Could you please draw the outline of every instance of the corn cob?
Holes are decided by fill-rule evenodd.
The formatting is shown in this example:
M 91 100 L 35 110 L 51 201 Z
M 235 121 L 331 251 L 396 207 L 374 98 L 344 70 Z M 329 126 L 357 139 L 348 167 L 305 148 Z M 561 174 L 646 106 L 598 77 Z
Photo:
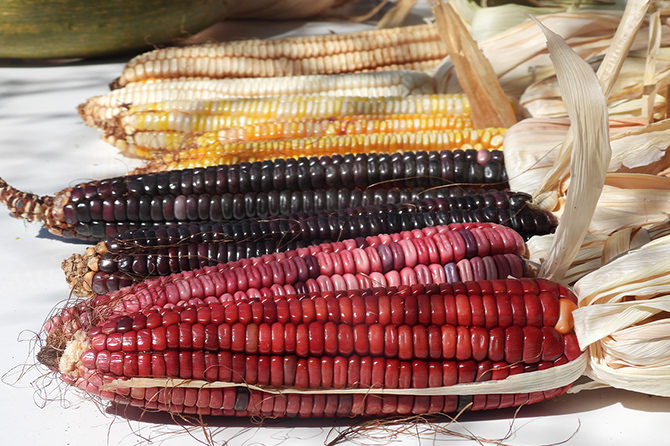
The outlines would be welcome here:
M 435 95 L 414 95 L 403 97 L 368 98 L 355 96 L 341 97 L 306 96 L 294 96 L 263 98 L 208 100 L 192 100 L 170 101 L 132 106 L 124 113 L 120 115 L 121 127 L 139 130 L 176 130 L 186 132 L 201 132 L 233 127 L 237 125 L 271 119 L 323 117 L 359 115 L 403 114 L 410 113 L 464 115 L 469 114 L 469 103 L 464 95 Z
M 435 68 L 446 54 L 434 25 L 415 26 L 367 31 L 349 34 L 337 34 L 269 40 L 248 40 L 177 48 L 173 47 L 151 51 L 135 57 L 124 68 L 120 77 L 112 83 L 112 88 L 117 88 L 133 82 L 139 82 L 147 80 L 189 77 L 214 78 L 245 77 L 268 77 L 313 74 L 335 74 L 368 71 L 380 71 L 400 69 L 423 70 Z
M 121 403 L 169 412 L 235 416 L 344 416 L 452 412 L 469 407 L 472 411 L 534 403 L 563 393 L 584 369 L 583 360 L 572 327 L 571 310 L 577 305 L 575 296 L 562 286 L 540 279 L 514 279 L 433 285 L 419 285 L 260 298 L 248 297 L 233 303 L 213 287 L 203 288 L 201 282 L 224 280 L 220 271 L 210 270 L 181 280 L 177 274 L 159 283 L 142 284 L 67 308 L 46 324 L 47 341 L 37 358 L 61 375 L 64 381 L 93 395 Z M 168 289 L 176 286 L 204 297 L 171 303 Z M 482 381 L 499 381 L 493 393 Z M 543 384 L 535 381 L 537 375 L 551 375 Z
M 504 278 L 508 276 L 521 277 L 525 275 L 525 263 L 519 256 L 524 250 L 523 240 L 511 229 L 484 223 L 474 223 L 433 227 L 387 235 L 372 236 L 300 248 L 227 263 L 230 297 L 237 299 L 250 295 L 279 293 L 290 294 L 323 290 L 353 289 L 380 286 L 421 283 L 435 283 Z M 208 264 L 215 265 L 219 263 L 198 258 L 198 248 L 203 249 L 202 244 L 196 248 L 196 256 L 177 254 L 171 259 L 160 253 L 150 258 L 143 254 L 125 252 L 121 256 L 105 255 L 100 259 L 98 271 L 89 271 L 82 279 L 83 288 L 96 294 L 104 294 L 138 282 L 150 275 L 167 275 L 175 272 L 192 271 Z M 286 274 L 284 278 L 274 283 L 280 286 L 281 291 L 268 280 L 255 280 L 270 273 L 277 277 Z M 240 276 L 239 267 L 244 268 L 246 280 Z
M 33 221 L 42 221 L 49 232 L 67 237 L 100 239 L 133 228 L 178 220 L 183 211 L 192 212 L 191 201 L 196 200 L 212 209 L 228 194 L 282 190 L 304 190 L 350 186 L 364 188 L 372 184 L 405 181 L 408 186 L 431 186 L 453 182 L 471 182 L 503 185 L 506 181 L 501 152 L 493 151 L 484 154 L 472 150 L 462 151 L 423 152 L 388 155 L 368 155 L 364 154 L 256 163 L 183 170 L 151 174 L 120 177 L 86 183 L 60 191 L 53 196 L 39 196 L 18 191 L 0 179 L 0 202 L 6 204 L 13 216 Z
M 343 75 L 316 75 L 269 78 L 265 79 L 247 78 L 209 80 L 205 79 L 171 79 L 152 82 L 131 84 L 126 87 L 114 90 L 104 95 L 92 97 L 79 106 L 79 113 L 87 119 L 93 122 L 108 120 L 128 107 L 174 100 L 205 100 L 231 98 L 252 98 L 293 95 L 357 96 L 368 97 L 387 97 L 434 93 L 432 77 L 422 72 L 414 71 L 390 71 L 386 72 L 349 74 Z
M 309 138 L 243 143 L 219 144 L 217 140 L 211 140 L 206 136 L 187 143 L 180 151 L 166 154 L 162 159 L 151 161 L 137 170 L 138 173 L 212 166 L 223 164 L 242 163 L 290 158 L 330 156 L 340 154 L 363 153 L 375 153 L 382 154 L 421 151 L 470 150 L 475 151 L 483 158 L 489 157 L 487 152 L 502 147 L 504 128 L 488 128 L 478 130 L 470 129 L 412 133 L 413 132 L 360 135 L 338 135 Z
M 556 224 L 550 213 L 533 209 L 522 197 L 500 199 L 496 206 L 488 208 L 452 209 L 446 199 L 435 199 L 404 204 L 352 209 L 336 212 L 325 212 L 259 220 L 242 220 L 235 222 L 195 224 L 144 230 L 130 231 L 90 249 L 84 258 L 76 255 L 64 264 L 68 280 L 75 285 L 92 271 L 102 273 L 96 277 L 101 281 L 113 276 L 113 282 L 126 287 L 127 280 L 136 281 L 152 275 L 165 275 L 175 272 L 200 268 L 209 265 L 268 254 L 284 249 L 298 249 L 314 243 L 372 236 L 376 234 L 417 230 L 435 225 L 465 222 L 491 222 L 510 226 L 526 238 L 551 232 Z M 83 288 L 87 291 L 94 276 L 89 276 Z M 469 242 L 472 250 L 477 238 L 470 238 Z
M 463 116 L 408 114 L 374 117 L 376 116 L 349 116 L 328 118 L 275 120 L 265 121 L 238 128 L 216 131 L 216 139 L 222 143 L 249 141 L 265 141 L 275 139 L 287 139 L 329 135 L 342 135 L 415 132 L 443 130 L 461 130 L 473 128 L 471 119 Z
M 200 150 L 210 146 L 237 148 L 243 152 L 245 147 L 254 148 L 258 147 L 249 143 L 276 140 L 284 140 L 335 135 L 350 135 L 385 134 L 448 131 L 455 135 L 473 128 L 470 117 L 436 115 L 408 114 L 376 117 L 372 116 L 351 116 L 324 118 L 292 119 L 263 121 L 253 124 L 211 132 L 188 134 L 178 131 L 138 131 L 118 141 L 114 135 L 102 137 L 108 142 L 121 148 L 127 155 L 147 159 L 159 158 L 164 153 L 196 148 Z M 320 138 L 323 142 L 329 140 Z
M 122 142 L 136 133 L 148 131 L 190 133 L 223 130 L 256 123 L 267 120 L 322 118 L 359 115 L 378 116 L 410 114 L 445 115 L 467 117 L 469 113 L 469 103 L 463 95 L 412 95 L 405 97 L 365 98 L 356 96 L 336 97 L 312 96 L 292 96 L 265 98 L 253 98 L 210 100 L 178 100 L 132 106 L 106 120 L 97 115 L 83 115 L 84 120 L 89 126 L 103 130 L 103 137 L 124 149 Z
M 484 189 L 464 188 L 442 188 L 438 187 L 430 189 L 420 188 L 386 188 L 379 187 L 363 189 L 338 188 L 296 191 L 289 190 L 265 192 L 252 192 L 233 194 L 223 194 L 219 197 L 208 196 L 203 199 L 195 195 L 176 195 L 175 206 L 184 208 L 175 212 L 175 218 L 179 221 L 211 220 L 216 221 L 252 219 L 285 216 L 297 214 L 333 211 L 353 208 L 378 206 L 385 204 L 398 204 L 434 198 L 442 198 L 447 210 L 473 210 L 479 208 L 509 207 L 517 209 L 530 199 L 530 195 Z

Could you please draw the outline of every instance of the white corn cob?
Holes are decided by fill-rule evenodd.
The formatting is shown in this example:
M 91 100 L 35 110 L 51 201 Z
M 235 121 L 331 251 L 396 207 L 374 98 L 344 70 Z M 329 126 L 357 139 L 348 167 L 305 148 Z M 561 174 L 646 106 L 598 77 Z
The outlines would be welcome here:
M 202 100 L 236 98 L 252 98 L 291 95 L 356 96 L 367 97 L 384 97 L 434 93 L 432 77 L 425 73 L 417 71 L 388 71 L 387 72 L 361 73 L 338 75 L 319 75 L 289 76 L 268 78 L 200 79 L 169 79 L 143 83 L 135 83 L 100 96 L 92 97 L 79 107 L 79 112 L 87 124 L 94 127 L 99 127 L 123 110 L 131 106 L 177 100 Z
M 375 30 L 340 35 L 334 34 L 266 40 L 248 40 L 184 47 L 180 48 L 174 47 L 156 50 L 139 55 L 129 62 L 118 79 L 112 84 L 116 87 L 149 79 L 191 77 L 223 78 L 228 77 L 265 77 L 310 74 L 332 74 L 353 72 L 387 70 L 401 68 L 422 70 L 436 67 L 446 53 L 443 48 L 434 25 L 419 25 L 409 27 Z

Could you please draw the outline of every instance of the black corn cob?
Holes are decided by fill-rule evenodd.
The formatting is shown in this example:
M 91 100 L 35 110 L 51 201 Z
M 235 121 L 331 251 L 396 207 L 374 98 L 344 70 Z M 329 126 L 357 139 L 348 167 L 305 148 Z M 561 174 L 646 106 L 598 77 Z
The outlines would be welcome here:
M 317 243 L 365 237 L 386 233 L 394 233 L 453 223 L 487 222 L 500 224 L 510 227 L 526 238 L 552 232 L 557 222 L 552 215 L 529 204 L 530 195 L 506 191 L 496 191 L 488 193 L 461 197 L 426 199 L 407 203 L 382 205 L 327 212 L 297 214 L 289 217 L 273 217 L 261 220 L 253 219 L 215 223 L 210 222 L 127 231 L 120 236 L 101 243 L 83 259 L 76 254 L 64 267 L 67 272 L 80 270 L 72 264 L 90 264 L 90 256 L 95 258 L 93 265 L 102 284 L 102 276 L 111 277 L 113 286 L 125 286 L 149 276 L 170 274 L 178 271 L 189 270 L 290 249 L 295 249 Z M 117 289 L 99 286 L 95 291 L 99 293 Z
M 373 185 L 413 187 L 431 187 L 459 184 L 475 184 L 504 187 L 507 179 L 503 166 L 502 151 L 493 151 L 487 161 L 480 165 L 475 150 L 382 154 L 364 154 L 279 160 L 125 176 L 82 184 L 62 191 L 53 196 L 39 196 L 18 191 L 0 180 L 0 202 L 4 202 L 15 217 L 43 221 L 46 228 L 57 235 L 94 240 L 107 238 L 129 229 L 168 223 L 178 224 L 193 221 L 217 221 L 233 215 L 231 195 L 238 194 L 278 193 L 273 191 L 301 191 L 347 187 L 363 189 Z M 272 200 L 267 199 L 268 212 Z M 266 199 L 260 199 L 262 209 Z

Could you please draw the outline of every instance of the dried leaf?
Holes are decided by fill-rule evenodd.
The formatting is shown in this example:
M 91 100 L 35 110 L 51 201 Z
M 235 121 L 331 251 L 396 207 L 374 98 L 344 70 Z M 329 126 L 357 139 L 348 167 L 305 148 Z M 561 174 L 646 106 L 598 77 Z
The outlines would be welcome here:
M 565 277 L 565 283 L 572 285 L 584 276 L 617 258 L 631 249 L 637 249 L 650 241 L 670 234 L 670 222 L 664 222 L 653 227 L 636 229 L 626 228 L 609 236 L 604 234 L 587 234 L 581 245 L 577 255 L 570 265 Z M 528 259 L 538 265 L 544 262 L 547 257 L 554 239 L 554 233 L 541 236 L 535 236 L 529 239 L 527 243 Z
M 658 83 L 667 82 L 670 72 L 670 48 L 660 48 L 651 74 L 647 75 L 654 79 L 653 85 L 645 81 L 643 73 L 649 71 L 649 53 L 645 51 L 639 51 L 629 54 L 624 63 L 610 95 L 608 99 L 608 106 L 610 118 L 615 116 L 622 117 L 643 117 L 648 124 L 649 118 L 643 108 L 645 101 L 650 102 L 648 111 L 652 113 L 655 119 L 663 119 L 665 112 L 665 97 L 653 94 L 652 87 Z M 523 93 L 519 100 L 519 106 L 523 115 L 529 117 L 562 118 L 567 116 L 556 82 L 555 76 L 551 76 L 531 84 Z M 597 66 L 601 60 L 590 60 L 591 66 Z M 646 94 L 648 98 L 642 98 Z
M 589 377 L 615 387 L 662 396 L 670 396 L 670 285 L 670 236 L 666 235 L 624 255 L 579 280 L 574 287 L 580 302 L 580 308 L 573 312 L 576 332 L 581 348 L 588 348 L 590 359 Z
M 558 156 L 560 145 L 568 131 L 568 121 L 563 119 L 550 119 L 533 118 L 523 120 L 508 130 L 504 137 L 505 159 L 510 187 L 514 190 L 529 192 L 536 190 Z M 618 119 L 609 121 L 612 155 L 608 168 L 608 172 L 631 173 L 643 173 L 657 175 L 667 174 L 670 167 L 670 120 L 661 121 L 650 125 L 642 126 L 640 119 Z M 645 203 L 632 196 L 631 200 L 622 200 L 618 207 L 630 214 L 638 214 L 646 211 Z M 610 195 L 611 189 L 606 189 L 599 202 L 599 208 L 608 208 L 610 202 L 617 206 L 617 197 Z M 559 188 L 553 192 L 555 200 L 547 203 L 547 209 L 559 212 L 563 190 Z M 646 186 L 640 183 L 640 179 L 635 179 L 629 184 L 636 184 L 648 187 L 650 183 L 646 180 Z M 666 180 L 659 180 L 652 188 L 657 189 Z M 632 208 L 623 208 L 623 201 L 627 204 L 632 201 Z M 609 224 L 608 233 L 618 228 Z M 612 176 L 609 181 L 613 185 L 617 177 Z M 637 177 L 625 177 L 627 182 Z M 650 221 L 658 222 L 656 216 Z M 664 210 L 667 206 L 663 205 L 659 210 Z M 628 195 L 634 193 L 629 190 Z
M 644 98 L 642 108 L 642 114 L 646 117 L 648 122 L 652 121 L 654 110 L 654 101 L 658 87 L 656 76 L 656 64 L 661 43 L 661 34 L 662 36 L 660 10 L 654 10 L 649 19 L 650 24 L 649 45 L 644 73 Z
M 479 8 L 473 16 L 471 22 L 471 34 L 476 41 L 481 42 L 494 38 L 498 35 L 505 31 L 528 21 L 529 14 L 535 16 L 556 13 L 560 12 L 565 9 L 560 8 L 528 6 L 512 3 L 508 3 L 497 6 Z
M 595 233 L 608 234 L 623 228 L 639 228 L 658 224 L 666 221 L 670 215 L 670 178 L 644 174 L 621 173 L 607 174 L 604 188 L 589 227 L 590 232 Z
M 572 133 L 576 135 L 570 164 L 571 181 L 563 214 L 556 231 L 556 238 L 546 261 L 541 267 L 539 275 L 557 281 L 562 280 L 570 264 L 576 255 L 585 236 L 603 186 L 611 155 L 609 140 L 609 130 L 606 101 L 597 79 L 591 67 L 574 52 L 561 37 L 551 31 L 539 22 L 537 22 L 547 37 L 547 45 L 557 73 L 557 78 L 571 122 Z
M 630 249 L 631 236 L 633 232 L 633 228 L 626 228 L 616 232 L 607 238 L 602 251 L 601 260 L 601 264 L 606 264 L 624 252 Z
M 624 12 L 623 16 L 611 44 L 606 53 L 603 62 L 600 66 L 597 73 L 605 96 L 609 97 L 627 54 L 630 50 L 633 42 L 644 20 L 652 0 L 628 0 Z
M 518 98 L 529 84 L 554 74 L 554 70 L 547 53 L 544 36 L 537 26 L 531 21 L 527 21 L 481 43 L 480 47 L 492 66 L 504 90 L 509 97 Z M 562 36 L 581 57 L 588 59 L 603 54 L 610 44 L 622 15 L 621 11 L 575 11 L 543 15 L 538 17 L 544 24 Z M 448 59 L 437 69 L 436 78 L 442 91 L 449 92 L 462 92 L 452 62 Z M 646 36 L 639 36 L 635 43 L 635 48 L 646 48 L 647 44 Z
M 470 102 L 472 119 L 475 128 L 498 127 L 511 127 L 516 121 L 516 116 L 511 102 L 502 89 L 490 63 L 483 54 L 453 7 L 453 6 L 440 0 L 433 3 L 434 14 L 440 35 L 446 46 L 450 58 L 455 67 L 458 78 Z
M 620 23 L 602 62 L 598 70 L 598 77 L 605 97 L 609 96 L 615 81 L 643 21 L 651 0 L 632 0 L 627 3 Z M 534 194 L 536 196 L 549 192 L 558 188 L 568 169 L 574 134 L 569 134 L 562 146 L 557 161 L 545 178 L 544 182 Z
M 409 395 L 432 396 L 457 395 L 502 394 L 525 393 L 552 389 L 573 383 L 583 374 L 588 359 L 585 354 L 567 363 L 529 373 L 510 375 L 505 379 L 456 384 L 447 386 L 415 388 L 390 388 L 386 387 L 376 388 L 364 387 L 356 388 L 352 387 L 342 388 L 302 388 L 286 386 L 282 387 L 250 384 L 237 382 L 213 381 L 197 380 L 193 379 L 140 377 L 117 379 L 101 386 L 101 390 L 110 391 L 127 388 L 173 387 L 207 389 L 241 387 L 266 392 L 272 394 L 333 394 L 386 395 Z

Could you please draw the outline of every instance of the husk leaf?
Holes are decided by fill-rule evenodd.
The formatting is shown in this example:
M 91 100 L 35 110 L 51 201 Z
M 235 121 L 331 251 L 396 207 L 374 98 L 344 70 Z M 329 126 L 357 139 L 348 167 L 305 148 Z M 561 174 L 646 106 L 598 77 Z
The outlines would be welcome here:
M 545 40 L 541 32 L 531 21 L 527 21 L 480 43 L 480 48 L 490 63 L 504 91 L 509 97 L 518 99 L 527 86 L 539 79 L 553 75 L 554 71 L 546 49 Z M 621 11 L 573 11 L 537 16 L 545 25 L 564 38 L 569 45 L 583 58 L 588 59 L 603 54 L 608 47 L 621 17 Z M 448 58 L 436 71 L 436 81 L 442 92 L 457 92 L 462 91 L 453 63 Z M 640 35 L 634 44 L 636 48 L 647 48 L 647 37 Z
M 646 122 L 650 122 L 650 115 L 655 119 L 663 119 L 665 112 L 665 98 L 651 90 L 657 90 L 656 86 L 666 83 L 670 74 L 670 48 L 660 48 L 650 77 L 655 80 L 650 84 L 643 75 L 649 71 L 648 53 L 644 51 L 639 51 L 629 54 L 624 63 L 610 95 L 608 100 L 609 117 L 643 117 Z M 524 91 L 519 100 L 520 113 L 527 117 L 562 118 L 568 116 L 560 96 L 555 76 L 551 76 L 532 84 Z M 596 66 L 601 62 L 601 57 L 590 61 L 591 65 Z
M 565 139 L 571 122 L 565 119 L 529 118 L 520 121 L 505 132 L 503 147 L 505 151 L 505 165 L 511 189 L 531 193 L 537 189 L 548 171 L 555 162 L 560 150 L 561 144 Z M 631 131 L 630 138 L 656 131 L 661 132 L 663 126 L 644 127 L 642 120 L 635 118 L 625 118 L 623 119 L 610 119 L 609 126 L 613 160 L 621 152 L 623 157 L 636 159 L 635 154 L 628 154 L 631 150 L 631 140 L 622 136 L 622 132 Z M 653 150 L 662 150 L 662 140 L 664 136 L 660 133 L 653 136 L 659 144 L 652 144 Z M 558 196 L 563 191 L 559 188 L 553 191 Z M 640 138 L 653 138 L 650 136 L 640 136 Z M 610 171 L 616 170 L 610 167 Z M 635 133 L 636 128 L 639 132 Z
M 564 212 L 556 231 L 556 236 L 549 255 L 540 268 L 539 275 L 555 281 L 562 280 L 570 264 L 576 255 L 585 236 L 601 190 L 611 155 L 606 101 L 597 79 L 590 66 L 575 53 L 561 38 L 539 22 L 537 22 L 547 37 L 547 46 L 556 69 L 558 82 L 570 117 L 572 133 L 576 135 L 570 165 L 571 183 L 568 192 Z
M 580 307 L 573 312 L 576 332 L 581 348 L 588 348 L 590 359 L 588 374 L 592 379 L 615 387 L 662 396 L 670 396 L 670 236 L 666 235 L 627 253 L 579 280 L 574 288 L 579 298 Z
M 660 11 L 655 8 L 649 19 L 650 26 L 649 41 L 649 48 L 647 54 L 646 63 L 644 73 L 644 91 L 642 105 L 642 114 L 647 118 L 648 122 L 652 121 L 654 110 L 654 99 L 659 87 L 656 74 L 657 70 L 657 60 L 660 49 L 662 32 L 661 25 Z
M 432 3 L 438 29 L 465 93 L 471 105 L 471 114 L 473 122 L 475 128 L 500 127 L 509 127 L 516 123 L 516 117 L 512 104 L 505 94 L 500 85 L 491 65 L 481 51 L 451 4 L 440 0 Z
M 566 8 L 552 7 L 545 7 L 529 6 L 512 3 L 508 3 L 502 5 L 483 8 L 479 8 L 473 16 L 471 22 L 471 34 L 476 41 L 482 42 L 495 37 L 505 31 L 528 21 L 529 14 L 535 16 L 562 12 Z
M 643 23 L 652 0 L 628 0 L 624 12 L 623 16 L 611 44 L 606 53 L 603 62 L 600 66 L 597 73 L 599 79 L 605 96 L 609 97 L 627 54 L 630 50 L 636 35 Z
M 570 265 L 565 275 L 565 283 L 572 285 L 579 279 L 622 255 L 632 249 L 637 249 L 650 241 L 670 234 L 670 222 L 665 222 L 646 228 L 625 228 L 610 235 L 600 234 L 587 234 L 581 245 L 577 255 Z M 538 265 L 544 262 L 547 257 L 555 236 L 554 233 L 540 236 L 531 237 L 526 243 L 529 261 Z
M 549 119 L 531 118 L 520 122 L 505 133 L 504 140 L 505 160 L 509 178 L 509 184 L 512 189 L 531 193 L 536 190 L 559 155 L 560 141 L 568 134 L 568 121 L 563 119 Z M 667 175 L 670 168 L 670 119 L 647 125 L 641 125 L 642 119 L 626 119 L 609 120 L 612 154 L 608 169 L 612 173 L 644 173 L 654 175 Z M 610 233 L 618 229 L 614 221 L 601 221 L 599 216 L 614 204 L 614 209 L 619 209 L 626 226 L 634 227 L 664 221 L 658 219 L 665 213 L 668 206 L 662 201 L 664 192 L 651 192 L 657 197 L 644 197 L 656 204 L 660 202 L 660 208 L 648 208 L 646 202 L 637 198 L 639 194 L 631 189 L 634 184 L 644 188 L 665 189 L 665 181 L 648 178 L 642 183 L 640 177 L 622 177 L 632 181 L 621 193 L 631 198 L 616 197 L 614 188 L 606 187 L 600 199 L 591 229 L 601 225 L 600 232 Z M 561 215 L 565 188 L 570 182 L 566 182 L 543 197 L 551 197 L 542 203 L 536 198 L 537 203 Z M 623 181 L 617 180 L 618 176 L 611 176 L 608 181 L 612 186 L 623 185 Z M 647 211 L 657 214 L 648 220 L 642 218 Z M 628 216 L 633 216 L 634 220 L 630 221 Z
M 632 228 L 645 227 L 665 222 L 670 215 L 670 178 L 653 175 L 629 173 L 607 174 L 605 185 L 589 228 L 589 232 L 607 234 L 623 228 Z
M 643 21 L 651 0 L 632 0 L 627 3 L 619 25 L 597 73 L 604 96 L 609 97 L 611 90 L 640 27 Z M 569 134 L 562 146 L 557 161 L 551 168 L 541 186 L 533 195 L 540 196 L 557 188 L 567 172 L 571 153 L 574 134 Z

